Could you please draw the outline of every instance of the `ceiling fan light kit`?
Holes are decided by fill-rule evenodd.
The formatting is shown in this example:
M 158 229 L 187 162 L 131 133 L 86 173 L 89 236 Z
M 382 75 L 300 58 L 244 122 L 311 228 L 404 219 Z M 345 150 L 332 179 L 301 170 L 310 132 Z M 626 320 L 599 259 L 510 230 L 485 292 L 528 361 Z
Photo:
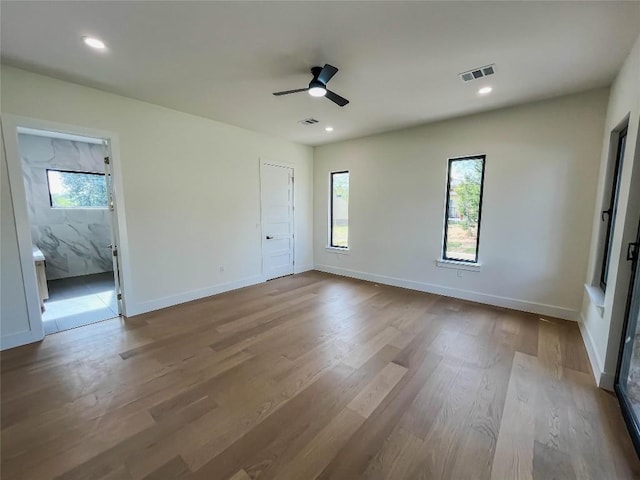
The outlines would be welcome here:
M 343 107 L 349 103 L 349 101 L 343 97 L 327 89 L 326 86 L 329 81 L 339 70 L 335 67 L 326 63 L 323 67 L 316 66 L 311 68 L 311 72 L 313 77 L 308 87 L 299 89 L 277 92 L 273 93 L 274 96 L 279 96 L 302 92 L 307 92 L 314 97 L 325 97 L 338 105 L 338 106 Z
M 310 87 L 308 91 L 309 95 L 313 96 L 314 97 L 320 97 L 325 96 L 327 92 L 326 88 L 323 87 L 319 85 L 310 86 Z

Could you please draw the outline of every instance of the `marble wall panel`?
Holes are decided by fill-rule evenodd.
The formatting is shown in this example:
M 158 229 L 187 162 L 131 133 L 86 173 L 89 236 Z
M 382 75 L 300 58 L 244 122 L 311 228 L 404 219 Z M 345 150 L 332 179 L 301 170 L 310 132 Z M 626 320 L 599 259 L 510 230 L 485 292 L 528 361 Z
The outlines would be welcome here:
M 23 134 L 19 134 L 19 142 L 22 159 L 27 200 L 33 242 L 44 254 L 46 261 L 46 275 L 49 280 L 104 272 L 113 270 L 111 252 L 108 247 L 111 242 L 110 212 L 105 208 L 52 208 L 50 203 L 46 169 L 56 169 L 100 173 L 104 172 L 103 161 L 104 151 L 102 145 Z

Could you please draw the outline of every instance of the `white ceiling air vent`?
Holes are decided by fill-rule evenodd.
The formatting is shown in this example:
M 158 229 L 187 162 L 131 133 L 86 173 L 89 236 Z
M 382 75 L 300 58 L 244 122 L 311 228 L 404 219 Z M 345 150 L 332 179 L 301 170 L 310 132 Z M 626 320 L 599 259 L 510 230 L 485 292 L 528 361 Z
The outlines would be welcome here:
M 485 66 L 476 68 L 459 74 L 459 77 L 465 82 L 471 81 L 477 79 L 487 76 L 495 74 L 495 64 Z
M 319 123 L 319 120 L 318 120 L 314 118 L 308 118 L 304 119 L 297 122 L 303 125 L 311 125 Z

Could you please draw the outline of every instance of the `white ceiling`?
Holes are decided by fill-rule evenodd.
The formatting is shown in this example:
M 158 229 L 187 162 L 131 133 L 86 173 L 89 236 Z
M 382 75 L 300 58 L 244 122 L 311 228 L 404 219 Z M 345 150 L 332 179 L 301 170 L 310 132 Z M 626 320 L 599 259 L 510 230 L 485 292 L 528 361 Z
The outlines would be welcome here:
M 1 55 L 5 63 L 306 144 L 317 145 L 519 103 L 609 85 L 640 32 L 640 2 L 398 2 L 155 2 L 111 1 L 73 2 L 61 1 L 27 2 L 4 1 L 1 5 Z M 303 93 L 282 97 L 271 96 L 274 91 L 305 87 L 310 80 L 309 67 L 330 63 L 341 69 L 328 86 L 352 102 L 344 108 Z M 497 74 L 485 80 L 463 83 L 456 74 L 489 63 L 497 64 Z M 94 35 L 107 42 L 108 52 L 100 53 L 87 48 L 79 41 L 82 35 Z M 494 92 L 484 98 L 477 95 L 478 88 L 490 84 Z M 296 121 L 313 116 L 321 123 L 305 127 Z M 326 124 L 335 127 L 333 134 L 324 132 Z

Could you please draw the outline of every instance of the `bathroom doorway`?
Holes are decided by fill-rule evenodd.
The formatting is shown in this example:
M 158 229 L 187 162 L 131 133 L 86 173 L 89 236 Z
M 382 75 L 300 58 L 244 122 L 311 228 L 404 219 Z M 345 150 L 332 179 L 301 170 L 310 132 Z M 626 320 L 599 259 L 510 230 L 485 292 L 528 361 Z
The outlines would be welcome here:
M 117 317 L 122 313 L 117 256 L 115 243 L 117 225 L 114 208 L 108 143 L 101 139 L 26 128 L 18 128 L 18 146 L 23 175 L 27 210 L 43 329 L 45 335 Z

